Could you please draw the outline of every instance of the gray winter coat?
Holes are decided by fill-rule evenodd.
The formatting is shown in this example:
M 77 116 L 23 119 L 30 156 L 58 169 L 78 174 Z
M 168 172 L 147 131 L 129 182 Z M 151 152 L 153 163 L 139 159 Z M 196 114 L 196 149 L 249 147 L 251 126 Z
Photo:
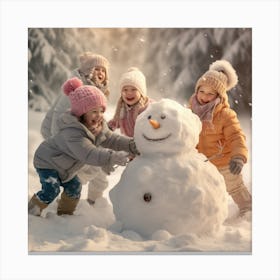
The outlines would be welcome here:
M 68 97 L 68 96 L 63 93 L 60 93 L 55 101 L 47 113 L 41 124 L 41 133 L 45 140 L 46 139 L 57 133 L 59 129 L 57 123 L 57 121 L 61 114 L 67 111 L 70 107 L 70 101 Z M 77 77 L 82 80 L 85 85 L 87 83 L 79 73 L 78 68 L 72 71 L 70 77 Z
M 35 168 L 54 169 L 58 171 L 62 182 L 66 182 L 72 179 L 77 174 L 78 170 L 86 164 L 98 166 L 106 166 L 110 164 L 110 156 L 113 150 L 119 151 L 121 150 L 131 152 L 130 147 L 131 142 L 133 142 L 132 138 L 120 135 L 109 130 L 105 120 L 104 122 L 102 131 L 98 136 L 94 136 L 78 119 L 78 118 L 67 111 L 60 116 L 57 122 L 59 132 L 55 135 L 47 139 L 41 143 L 35 152 L 33 163 Z

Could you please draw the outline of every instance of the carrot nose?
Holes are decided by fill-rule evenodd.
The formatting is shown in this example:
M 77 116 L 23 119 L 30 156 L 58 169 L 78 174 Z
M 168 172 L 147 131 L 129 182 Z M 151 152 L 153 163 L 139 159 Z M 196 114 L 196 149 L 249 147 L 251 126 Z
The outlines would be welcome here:
M 151 125 L 152 125 L 154 129 L 158 129 L 160 127 L 160 123 L 155 120 L 151 119 L 149 121 Z

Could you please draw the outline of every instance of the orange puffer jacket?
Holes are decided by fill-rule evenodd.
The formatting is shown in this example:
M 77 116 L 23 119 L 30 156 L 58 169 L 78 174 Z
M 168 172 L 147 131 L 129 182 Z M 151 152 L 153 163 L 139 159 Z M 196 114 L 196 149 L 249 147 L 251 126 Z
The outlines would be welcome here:
M 215 107 L 213 114 L 213 125 L 206 122 L 203 122 L 198 144 L 197 147 L 198 151 L 206 155 L 209 160 L 217 167 L 223 167 L 228 165 L 230 160 L 234 156 L 238 156 L 244 159 L 245 164 L 247 162 L 248 152 L 246 145 L 246 138 L 243 132 L 236 114 L 227 104 L 220 103 Z

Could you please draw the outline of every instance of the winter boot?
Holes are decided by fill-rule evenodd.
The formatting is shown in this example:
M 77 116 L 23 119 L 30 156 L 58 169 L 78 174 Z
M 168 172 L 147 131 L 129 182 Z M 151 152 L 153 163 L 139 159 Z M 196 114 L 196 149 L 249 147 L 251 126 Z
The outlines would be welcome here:
M 95 204 L 95 200 L 92 200 L 88 198 L 87 199 L 88 204 L 92 206 L 93 205 Z
M 65 214 L 69 215 L 73 215 L 74 212 L 79 201 L 79 197 L 78 199 L 72 198 L 66 195 L 64 191 L 61 195 L 61 197 L 58 202 L 57 215 L 61 215 Z
M 103 196 L 103 191 L 99 191 L 95 189 L 90 191 L 90 189 L 89 189 L 87 201 L 90 205 L 93 205 L 95 203 L 96 199 L 97 199 Z
M 100 171 L 96 172 L 96 177 L 92 180 L 90 181 L 88 185 L 88 189 L 87 200 L 90 205 L 92 205 L 95 203 L 96 199 L 101 198 L 103 195 L 104 190 L 108 187 L 108 181 L 106 177 L 106 175 L 103 171 L 99 170 Z
M 28 204 L 28 213 L 35 216 L 40 216 L 42 211 L 48 206 L 48 204 L 41 202 L 35 194 L 34 194 L 30 200 Z
M 234 193 L 231 193 L 231 196 L 234 201 L 237 205 L 239 209 L 239 216 L 244 216 L 248 211 L 252 211 L 252 197 L 248 190 L 245 187 L 238 192 Z

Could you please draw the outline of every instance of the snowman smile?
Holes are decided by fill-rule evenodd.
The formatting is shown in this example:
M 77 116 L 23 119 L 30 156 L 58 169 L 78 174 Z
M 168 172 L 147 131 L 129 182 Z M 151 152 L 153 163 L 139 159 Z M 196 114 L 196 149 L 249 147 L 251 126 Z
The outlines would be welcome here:
M 144 134 L 142 134 L 145 139 L 149 141 L 161 141 L 165 140 L 171 136 L 171 134 L 170 132 L 167 136 L 159 138 L 150 138 L 148 137 Z

